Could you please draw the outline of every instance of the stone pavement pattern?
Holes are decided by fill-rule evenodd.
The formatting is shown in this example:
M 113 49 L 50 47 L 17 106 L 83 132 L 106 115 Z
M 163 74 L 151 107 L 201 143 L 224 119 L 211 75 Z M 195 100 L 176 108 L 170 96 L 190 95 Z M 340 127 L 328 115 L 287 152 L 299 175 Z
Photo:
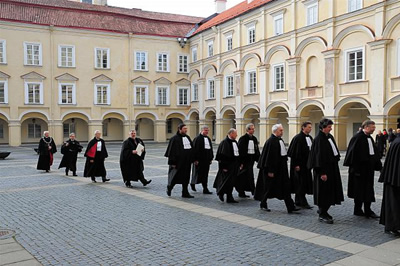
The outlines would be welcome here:
M 289 265 L 400 265 L 400 240 L 383 233 L 383 227 L 375 220 L 352 216 L 353 202 L 347 198 L 342 206 L 332 207 L 331 212 L 335 219 L 335 225 L 320 224 L 317 219 L 316 209 L 303 211 L 299 214 L 287 214 L 283 202 L 275 200 L 269 202 L 272 213 L 259 211 L 258 202 L 250 199 L 240 200 L 240 204 L 230 205 L 219 201 L 216 195 L 202 195 L 201 185 L 197 186 L 199 192 L 192 192 L 196 199 L 181 199 L 181 186 L 176 186 L 170 199 L 166 195 L 167 169 L 166 160 L 163 156 L 166 144 L 148 144 L 145 165 L 145 177 L 154 181 L 147 187 L 134 183 L 134 189 L 124 188 L 119 168 L 119 144 L 108 144 L 109 156 L 105 165 L 112 182 L 92 184 L 89 179 L 81 178 L 85 160 L 81 154 L 78 160 L 79 177 L 65 176 L 63 170 L 57 170 L 62 154 L 57 153 L 51 173 L 36 170 L 37 155 L 33 151 L 33 146 L 11 148 L 1 146 L 2 150 L 13 151 L 8 160 L 0 161 L 0 228 L 7 228 L 16 231 L 16 240 L 32 255 L 37 259 L 22 263 L 50 265 L 112 265 L 157 265 L 161 264 L 180 265 Z M 382 184 L 376 183 L 377 202 L 373 204 L 374 210 L 379 213 L 382 191 Z M 7 252 L 6 246 L 0 242 L 0 265 L 7 264 L 1 254 L 21 251 Z M 209 188 L 212 187 L 217 168 L 215 161 L 211 168 Z M 341 167 L 344 189 L 347 184 L 347 169 Z

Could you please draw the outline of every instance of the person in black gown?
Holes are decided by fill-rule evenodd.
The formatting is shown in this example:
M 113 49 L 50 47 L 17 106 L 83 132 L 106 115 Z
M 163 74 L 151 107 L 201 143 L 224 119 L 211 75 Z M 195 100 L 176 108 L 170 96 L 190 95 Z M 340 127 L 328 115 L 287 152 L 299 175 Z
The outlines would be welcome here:
M 377 148 L 378 153 L 380 157 L 381 158 L 385 156 L 386 146 L 386 137 L 379 129 L 375 139 L 375 143 Z
M 203 194 L 212 194 L 208 188 L 208 178 L 210 166 L 214 157 L 213 152 L 212 140 L 208 137 L 209 131 L 209 126 L 201 126 L 201 132 L 198 136 L 194 138 L 193 143 L 193 152 L 194 160 L 192 172 L 191 187 L 192 191 L 196 191 L 195 184 L 202 184 L 203 190 Z
M 246 133 L 240 138 L 238 142 L 239 150 L 239 159 L 242 170 L 239 172 L 235 186 L 240 198 L 245 198 L 250 197 L 244 193 L 248 191 L 254 195 L 255 188 L 254 177 L 254 163 L 259 161 L 260 153 L 259 146 L 257 138 L 254 136 L 255 130 L 255 126 L 251 123 L 246 126 Z
M 54 141 L 52 137 L 50 137 L 49 132 L 50 131 L 44 131 L 44 135 L 43 136 L 40 140 L 38 148 L 39 157 L 37 165 L 37 170 L 44 170 L 49 173 L 50 169 L 50 168 L 53 163 L 54 159 L 53 155 L 57 152 L 57 149 Z
M 400 133 L 393 141 L 390 146 L 388 150 L 384 165 L 380 175 L 379 182 L 383 183 L 383 196 L 381 208 L 380 220 L 380 224 L 385 225 L 385 233 L 391 234 L 395 236 L 400 237 L 400 163 Z
M 227 203 L 239 203 L 233 197 L 232 193 L 237 176 L 239 169 L 240 171 L 239 158 L 239 151 L 238 144 L 236 140 L 237 136 L 237 130 L 232 128 L 228 132 L 227 137 L 219 144 L 215 160 L 218 161 L 218 172 L 215 179 L 213 187 L 216 188 L 217 195 L 222 202 L 224 202 L 224 195 L 227 194 Z
M 362 125 L 363 129 L 351 138 L 343 165 L 349 167 L 348 186 L 348 197 L 354 199 L 354 215 L 375 218 L 380 218 L 371 209 L 371 203 L 375 202 L 374 181 L 374 177 L 375 171 L 380 171 L 382 168 L 382 164 L 380 158 L 380 154 L 377 149 L 371 136 L 376 129 L 375 122 L 367 119 Z M 364 204 L 364 211 L 361 209 Z
M 76 167 L 78 153 L 82 151 L 83 147 L 80 144 L 75 138 L 75 133 L 70 133 L 68 141 L 64 142 L 61 148 L 61 152 L 63 155 L 63 157 L 60 163 L 59 168 L 66 168 L 64 173 L 68 176 L 69 171 L 72 171 L 73 175 L 73 176 L 77 176 L 76 172 L 77 170 L 77 165 Z
M 171 197 L 172 190 L 176 184 L 182 184 L 182 198 L 193 198 L 195 197 L 189 194 L 188 187 L 190 179 L 191 167 L 193 160 L 193 144 L 191 139 L 187 134 L 187 126 L 184 124 L 179 124 L 177 134 L 171 138 L 164 156 L 168 157 L 168 161 L 169 169 L 168 176 L 167 195 Z
M 130 137 L 123 142 L 120 154 L 120 166 L 121 172 L 125 186 L 132 189 L 131 181 L 137 182 L 140 181 L 146 187 L 152 180 L 146 180 L 143 173 L 144 169 L 143 161 L 146 153 L 145 148 L 145 144 L 141 139 L 136 137 L 136 130 L 130 130 Z M 138 152 L 137 148 L 139 144 L 144 147 Z
M 84 171 L 84 177 L 91 177 L 92 182 L 95 183 L 97 182 L 95 178 L 101 175 L 103 183 L 109 181 L 106 177 L 105 160 L 108 156 L 108 154 L 105 143 L 103 139 L 101 139 L 101 134 L 99 130 L 95 130 L 95 137 L 89 142 L 85 153 L 86 161 Z
M 287 162 L 287 151 L 284 142 L 282 138 L 284 130 L 282 124 L 275 124 L 272 128 L 272 133 L 270 138 L 265 143 L 257 167 L 260 168 L 256 186 L 255 199 L 261 201 L 260 206 L 261 210 L 271 211 L 268 207 L 267 200 L 270 199 L 276 198 L 280 200 L 284 200 L 288 213 L 298 212 L 301 208 L 296 207 L 292 198 L 291 197 L 291 187 Z
M 344 200 L 344 198 L 341 177 L 338 163 L 340 159 L 340 155 L 334 137 L 329 133 L 332 129 L 333 121 L 325 118 L 320 121 L 319 126 L 320 131 L 313 141 L 307 166 L 311 169 L 313 169 L 314 189 L 313 191 L 314 195 L 314 204 L 319 207 L 318 214 L 319 212 L 319 221 L 324 222 L 329 224 L 333 224 L 333 217 L 328 212 L 331 205 L 340 205 Z
M 290 177 L 292 188 L 292 190 L 295 194 L 295 205 L 308 209 L 312 208 L 308 203 L 306 198 L 306 194 L 311 195 L 313 194 L 313 187 L 312 174 L 310 169 L 308 169 L 307 164 L 308 159 L 312 144 L 313 138 L 309 135 L 312 129 L 312 123 L 308 121 L 302 124 L 302 128 L 301 132 L 294 137 L 291 142 L 288 151 L 288 156 L 291 158 L 290 163 Z

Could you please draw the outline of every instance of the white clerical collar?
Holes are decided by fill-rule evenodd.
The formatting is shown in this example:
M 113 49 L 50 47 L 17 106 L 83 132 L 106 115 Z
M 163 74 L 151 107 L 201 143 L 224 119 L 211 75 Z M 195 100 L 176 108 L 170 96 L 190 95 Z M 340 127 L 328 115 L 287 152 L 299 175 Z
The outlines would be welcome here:
M 305 140 L 306 138 L 307 145 L 311 151 L 311 149 L 312 144 L 311 137 L 309 135 L 306 135 Z
M 255 154 L 255 145 L 253 140 L 249 140 L 248 145 L 248 154 Z
M 331 138 L 328 138 L 328 142 L 330 143 L 334 156 L 337 156 L 339 154 L 333 141 Z
M 374 154 L 374 149 L 373 144 L 371 138 L 367 138 L 369 149 L 369 155 L 374 155 L 375 153 Z
M 280 144 L 281 156 L 287 156 L 287 151 L 284 143 L 282 139 L 280 139 L 279 142 Z
M 182 140 L 183 140 L 184 149 L 191 149 L 191 146 L 190 142 L 186 136 L 183 136 Z
M 204 148 L 207 149 L 211 149 L 210 143 L 208 137 L 204 136 Z
M 236 142 L 232 142 L 234 154 L 234 156 L 239 156 L 239 150 Z

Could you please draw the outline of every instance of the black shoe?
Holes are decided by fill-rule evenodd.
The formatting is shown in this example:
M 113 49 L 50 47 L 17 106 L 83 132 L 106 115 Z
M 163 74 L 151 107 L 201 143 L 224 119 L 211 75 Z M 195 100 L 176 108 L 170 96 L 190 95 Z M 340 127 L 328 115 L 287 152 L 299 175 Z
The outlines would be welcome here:
M 313 207 L 308 204 L 300 206 L 305 209 L 313 209 Z M 296 205 L 297 205 L 297 204 L 296 203 Z
M 383 231 L 387 234 L 388 234 L 392 235 L 396 237 L 400 237 L 400 232 L 397 230 L 387 230 Z
M 103 179 L 102 182 L 104 183 L 110 181 L 110 179 Z
M 142 185 L 145 186 L 146 186 L 152 182 L 152 180 L 148 180 Z
M 78 176 L 74 171 L 73 176 L 77 177 L 75 176 Z
M 46 170 L 46 173 L 49 173 L 49 170 Z
M 361 210 L 354 210 L 353 214 L 356 216 L 365 216 L 365 213 Z
M 260 205 L 260 209 L 264 211 L 270 212 L 272 211 L 268 208 L 267 204 L 265 204 L 261 203 Z
M 289 214 L 294 213 L 296 213 L 301 210 L 301 208 L 294 206 L 296 207 L 291 208 L 293 209 L 288 210 L 288 212 Z
M 126 184 L 126 187 L 128 188 L 132 188 L 134 187 L 130 184 Z
M 322 222 L 329 224 L 333 224 L 333 219 L 331 219 L 328 215 L 324 214 L 326 215 L 319 215 L 319 221 Z
M 97 181 L 93 178 L 91 179 L 93 183 L 97 183 Z
M 207 189 L 209 188 L 205 188 L 204 190 L 203 188 L 203 194 L 208 194 L 209 195 L 214 194 L 212 192 Z
M 195 192 L 197 191 L 195 185 L 196 184 L 190 184 L 191 190 Z
M 224 196 L 225 195 L 221 194 L 217 196 L 219 197 L 219 198 L 223 203 L 224 201 Z
M 368 218 L 372 218 L 376 219 L 380 218 L 380 216 L 376 214 L 372 211 L 371 211 L 367 213 L 365 213 L 365 217 Z
M 241 198 L 248 198 L 251 196 L 249 196 L 244 193 L 240 193 L 237 195 Z
M 171 196 L 172 188 L 169 187 L 171 186 L 167 186 L 167 191 L 166 192 L 168 196 Z
M 228 197 L 226 202 L 229 203 L 240 203 L 237 201 L 233 199 L 235 198 L 231 197 Z
M 67 176 L 69 175 L 67 170 L 65 173 L 66 177 Z
M 194 196 L 193 196 L 188 193 L 184 193 L 183 195 L 182 193 L 182 198 L 194 198 Z

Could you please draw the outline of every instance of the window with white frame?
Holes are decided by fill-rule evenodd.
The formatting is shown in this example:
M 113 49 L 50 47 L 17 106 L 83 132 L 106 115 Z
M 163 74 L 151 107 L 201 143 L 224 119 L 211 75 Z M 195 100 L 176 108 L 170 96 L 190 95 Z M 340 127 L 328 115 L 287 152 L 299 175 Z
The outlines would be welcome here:
M 108 122 L 103 122 L 102 125 L 102 133 L 103 137 L 107 137 L 108 135 Z
M 193 83 L 192 86 L 192 101 L 197 101 L 199 100 L 198 89 L 198 85 L 197 83 Z
M 346 57 L 346 67 L 345 65 L 346 73 L 346 81 L 348 82 L 364 80 L 364 65 L 365 67 L 364 60 L 364 48 L 362 47 L 360 48 L 353 49 L 345 51 Z
M 227 51 L 228 51 L 232 50 L 233 46 L 233 42 L 232 35 L 230 35 L 226 37 L 226 43 L 227 49 L 226 47 Z
M 186 55 L 178 55 L 178 72 L 185 73 L 189 72 L 188 71 L 188 56 Z
M 254 70 L 252 70 L 247 72 L 248 89 L 248 93 L 251 94 L 257 93 L 257 82 L 256 71 Z
M 28 138 L 40 138 L 42 135 L 41 129 L 41 125 L 34 122 L 28 124 Z
M 210 99 L 215 99 L 215 83 L 214 79 L 209 79 L 207 83 L 207 98 Z
M 192 62 L 196 62 L 198 60 L 197 47 L 193 47 L 192 50 Z
M 225 77 L 225 96 L 228 97 L 234 96 L 234 80 L 233 75 L 230 75 Z
M 59 104 L 76 104 L 75 89 L 75 84 L 65 83 L 60 83 L 59 86 Z
M 189 88 L 178 88 L 178 105 L 188 105 L 189 103 Z
M 0 104 L 4 104 L 8 103 L 8 82 L 6 81 L 0 81 Z
M 0 64 L 4 64 L 7 63 L 6 56 L 6 41 L 4 40 L 0 40 Z
M 59 45 L 58 48 L 58 66 L 61 67 L 75 67 L 75 46 Z
M 169 54 L 167 53 L 157 53 L 157 71 L 162 72 L 169 72 Z
M 283 14 L 279 14 L 279 15 L 274 16 L 274 31 L 275 35 L 279 35 L 283 34 L 283 22 L 284 24 L 283 17 L 284 19 Z
M 96 84 L 95 87 L 95 104 L 102 105 L 106 104 L 110 104 L 110 85 L 106 84 Z
M 28 82 L 26 82 L 25 85 L 25 104 L 43 104 L 43 90 L 42 83 Z
M 212 41 L 208 41 L 207 46 L 207 55 L 208 57 L 212 57 L 214 54 L 214 42 Z
M 136 51 L 135 54 L 135 63 L 134 61 L 135 66 L 135 70 L 143 71 L 147 71 L 148 69 L 148 53 L 143 51 Z
M 318 1 L 311 3 L 310 4 L 306 6 L 307 11 L 307 25 L 311 25 L 317 23 L 318 21 Z
M 31 43 L 25 42 L 24 45 L 24 65 L 41 66 L 42 64 L 42 47 L 40 43 Z
M 251 25 L 253 26 L 248 27 L 247 32 L 248 30 L 248 44 L 251 44 L 255 42 L 256 40 L 256 32 L 255 25 Z
M 273 69 L 274 78 L 273 79 L 273 90 L 276 91 L 281 91 L 285 89 L 285 77 L 284 70 L 285 72 L 284 65 L 285 64 L 278 64 L 280 65 L 275 65 Z
M 109 69 L 110 67 L 110 49 L 106 48 L 95 48 L 95 67 L 101 69 Z
M 170 104 L 169 97 L 169 87 L 163 86 L 159 86 L 161 87 L 157 87 L 157 93 L 156 104 L 159 105 L 168 105 Z
M 352 12 L 360 9 L 363 7 L 363 0 L 348 0 L 348 12 Z
M 76 132 L 75 127 L 75 123 L 64 123 L 63 126 L 63 134 L 64 138 L 68 138 L 70 134 L 71 133 Z
M 148 87 L 146 86 L 135 86 L 134 90 L 134 104 L 139 105 L 148 105 Z

